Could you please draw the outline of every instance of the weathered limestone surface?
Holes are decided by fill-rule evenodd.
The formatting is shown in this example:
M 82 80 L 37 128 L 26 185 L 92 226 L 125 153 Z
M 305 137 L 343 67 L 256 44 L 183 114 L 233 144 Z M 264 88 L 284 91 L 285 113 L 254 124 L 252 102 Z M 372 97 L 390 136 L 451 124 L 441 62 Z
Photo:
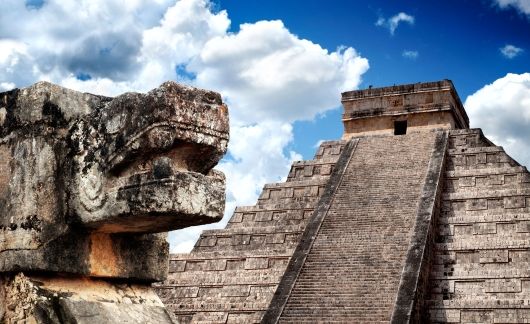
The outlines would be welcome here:
M 171 317 L 158 297 L 148 285 L 138 284 L 117 283 L 96 279 L 85 278 L 81 279 L 31 275 L 27 276 L 21 273 L 13 276 L 5 276 L 2 285 L 5 294 L 4 307 L 0 314 L 6 323 L 132 323 L 171 323 Z
M 228 136 L 228 114 L 219 94 L 168 82 L 145 94 L 128 93 L 112 98 L 77 92 L 44 82 L 40 82 L 30 87 L 0 93 L 0 298 L 0 321 L 12 323 L 22 320 L 42 322 L 85 322 L 89 315 L 97 323 L 132 322 L 167 322 L 169 318 L 158 298 L 145 283 L 164 279 L 167 273 L 168 247 L 164 232 L 188 226 L 209 223 L 221 219 L 224 209 L 224 176 L 213 168 L 226 151 Z

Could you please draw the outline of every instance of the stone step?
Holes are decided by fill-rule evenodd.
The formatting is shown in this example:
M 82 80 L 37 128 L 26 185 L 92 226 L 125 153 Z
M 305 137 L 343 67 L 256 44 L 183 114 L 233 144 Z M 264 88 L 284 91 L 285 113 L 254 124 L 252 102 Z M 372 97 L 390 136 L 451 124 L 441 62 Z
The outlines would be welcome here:
M 228 260 L 244 260 L 248 258 L 259 258 L 282 259 L 287 259 L 290 257 L 290 253 L 281 254 L 277 253 L 273 254 L 268 253 L 264 250 L 257 250 L 255 254 L 251 256 L 236 252 L 223 254 L 207 252 L 186 253 L 172 254 L 170 256 L 170 262 L 187 261 L 214 260 L 218 260 L 224 262 Z M 183 269 L 176 271 L 184 271 Z
M 248 270 L 234 269 L 229 269 L 217 271 L 206 271 L 202 270 L 178 272 L 169 274 L 167 279 L 163 282 L 162 287 L 179 286 L 200 286 L 198 287 L 216 285 L 240 285 L 244 284 L 248 285 L 265 284 L 278 284 L 284 270 L 283 268 L 278 269 L 267 268 L 265 269 L 256 269 Z
M 313 209 L 283 210 L 263 211 L 263 210 L 243 212 L 237 209 L 227 225 L 228 229 L 238 228 L 255 227 L 272 226 L 276 227 L 291 226 L 302 224 L 304 226 L 313 213 Z
M 240 206 L 236 208 L 232 217 L 230 221 L 237 222 L 242 222 L 243 214 L 253 214 L 271 212 L 276 213 L 274 212 L 280 213 L 284 212 L 293 213 L 304 213 L 304 217 L 306 216 L 308 210 L 312 211 L 315 207 L 315 205 L 318 201 L 319 197 L 311 197 L 307 199 L 298 199 L 286 200 L 281 203 L 271 201 L 251 206 Z
M 451 225 L 463 225 L 477 223 L 508 223 L 519 224 L 516 231 L 525 231 L 526 227 L 526 222 L 530 220 L 530 214 L 528 211 L 530 208 L 527 207 L 519 209 L 508 209 L 506 210 L 502 209 L 493 211 L 486 213 L 474 213 L 463 211 L 457 212 L 450 217 L 441 217 L 437 219 L 438 226 Z
M 228 312 L 219 312 L 215 311 L 207 312 L 197 312 L 193 313 L 185 312 L 181 312 L 174 306 L 166 308 L 174 314 L 174 317 L 179 324 L 195 323 L 200 324 L 226 324 L 228 317 Z
M 448 157 L 453 159 L 456 157 L 454 156 L 463 155 L 475 154 L 484 153 L 505 153 L 503 147 L 499 146 L 484 146 L 480 147 L 464 147 L 452 149 L 448 149 Z M 482 162 L 486 164 L 486 161 Z
M 327 181 L 323 179 L 304 179 L 304 180 L 288 182 L 275 183 L 271 183 L 265 184 L 263 189 L 266 190 L 283 189 L 290 188 L 307 187 L 320 186 L 324 185 L 328 182 Z
M 191 312 L 195 311 L 197 312 L 207 310 L 216 311 L 227 311 L 231 310 L 236 311 L 265 311 L 269 305 L 269 301 L 262 302 L 243 299 L 231 298 L 223 298 L 219 299 L 202 301 L 198 300 L 183 300 L 173 304 L 164 304 L 170 311 L 177 310 L 183 312 Z
M 295 203 L 312 208 L 316 205 L 320 198 L 320 195 L 324 189 L 320 188 L 317 190 L 310 190 L 309 195 L 300 197 L 289 197 L 269 199 L 261 199 L 257 201 L 257 206 L 262 206 L 266 209 L 280 209 L 285 202 L 290 203 Z M 318 195 L 311 196 L 317 192 L 318 192 Z
M 498 198 L 521 197 L 526 196 L 530 197 L 530 183 L 521 183 L 513 185 L 505 185 L 504 188 L 491 188 L 487 190 L 477 189 L 473 188 L 469 188 L 468 190 L 450 193 L 446 193 L 442 194 L 442 200 L 460 200 L 477 199 Z M 481 207 L 481 209 L 487 209 L 482 207 Z
M 215 299 L 219 300 L 223 298 L 230 298 L 230 302 L 237 302 L 251 300 L 264 302 L 266 300 L 261 297 L 265 294 L 272 295 L 276 289 L 277 285 L 273 284 L 255 284 L 251 285 L 245 284 L 239 284 L 235 285 L 224 285 L 198 286 L 171 286 L 157 287 L 159 296 L 167 300 L 174 300 L 182 298 L 184 303 L 189 302 L 195 302 L 206 301 L 210 299 Z
M 449 153 L 447 161 L 447 171 L 452 171 L 454 170 L 459 171 L 468 169 L 475 170 L 494 168 L 516 167 L 521 165 L 508 155 L 501 147 L 492 146 L 490 147 L 481 147 L 469 148 L 464 152 L 459 152 L 459 150 L 449 150 Z
M 279 245 L 290 244 L 296 244 L 303 230 L 303 226 L 299 225 L 289 226 L 279 229 L 272 227 L 257 227 L 248 229 L 240 228 L 216 231 L 212 230 L 202 234 L 201 235 L 195 245 L 193 252 L 203 252 L 224 249 L 225 253 L 236 250 L 245 250 L 252 249 L 256 250 L 272 248 Z
M 449 310 L 452 309 L 489 309 L 497 313 L 501 309 L 519 309 L 527 311 L 530 311 L 530 299 L 522 299 L 524 300 L 505 298 L 486 299 L 470 298 L 469 299 L 447 300 L 426 300 L 425 303 L 428 307 L 432 307 L 434 309 L 441 308 Z M 501 323 L 508 323 L 506 322 L 498 322 Z M 511 323 L 517 323 L 516 321 Z
M 493 238 L 491 237 L 501 236 L 513 238 L 523 237 L 530 232 L 530 222 L 526 221 L 518 222 L 477 222 L 476 222 L 438 227 L 435 231 L 438 235 L 442 235 L 454 242 L 460 240 L 479 239 L 488 240 Z
M 315 206 L 310 206 L 305 204 L 298 201 L 285 201 L 282 205 L 274 203 L 258 205 L 246 206 L 240 206 L 236 207 L 234 213 L 249 213 L 266 212 L 273 211 L 271 212 L 278 211 L 282 212 L 285 211 L 296 212 L 300 212 L 305 209 L 311 208 L 311 209 Z
M 497 270 L 506 272 L 505 278 L 516 278 L 510 275 L 511 271 L 518 269 L 530 269 L 530 250 L 526 251 L 526 261 L 520 256 L 512 254 L 511 257 L 508 250 L 498 250 L 496 259 L 493 254 L 494 253 L 481 255 L 478 253 L 467 257 L 466 259 L 457 257 L 456 263 L 452 264 L 433 264 L 432 270 L 437 273 L 453 273 L 453 275 L 468 271 L 474 271 L 486 274 Z M 483 277 L 479 277 L 475 279 L 480 279 Z
M 525 179 L 528 174 L 528 169 L 524 166 L 508 166 L 510 167 L 490 168 L 484 168 L 472 170 L 468 170 L 464 169 L 448 171 L 445 174 L 447 178 L 472 177 L 476 177 L 494 175 L 511 175 L 518 174 L 516 175 L 522 174 Z
M 487 239 L 484 237 L 479 238 L 475 237 L 471 237 L 467 240 L 460 240 L 449 243 L 435 243 L 435 248 L 439 251 L 454 251 L 485 250 L 508 249 L 523 249 L 530 248 L 530 240 L 528 240 L 528 233 L 518 233 L 515 235 L 521 234 L 525 234 L 523 238 L 519 237 L 518 240 L 511 236 L 501 235 L 493 235 Z
M 482 304 L 478 304 L 476 308 L 470 307 L 467 302 L 464 307 L 458 307 L 459 309 L 450 308 L 438 309 L 431 309 L 429 312 L 431 322 L 438 323 L 520 323 L 530 323 L 530 310 L 523 305 L 519 307 L 515 306 L 512 308 L 497 307 L 498 309 L 486 306 L 491 305 L 489 301 L 487 305 Z M 498 303 L 504 302 L 504 300 L 499 300 Z
M 222 236 L 230 236 L 248 234 L 275 234 L 288 233 L 299 232 L 304 229 L 303 223 L 298 225 L 294 225 L 284 226 L 280 228 L 275 226 L 246 227 L 236 228 L 217 229 L 205 230 L 202 232 L 201 237 Z
M 298 181 L 306 179 L 329 178 L 334 166 L 338 159 L 338 154 L 333 156 L 329 156 L 318 160 L 300 161 L 295 161 L 292 165 L 286 181 L 289 182 L 294 181 Z
M 520 205 L 512 204 L 515 202 L 513 198 L 504 200 L 504 198 L 479 199 L 444 201 L 442 203 L 441 217 L 438 218 L 438 223 L 442 224 L 455 220 L 463 219 L 480 222 L 484 219 L 491 219 L 491 217 L 502 217 L 498 215 L 505 215 L 508 219 L 522 217 L 524 220 L 524 215 L 530 213 L 530 204 L 525 203 L 525 207 L 515 207 L 523 204 L 522 198 L 518 198 Z
M 223 251 L 204 251 L 187 253 L 175 254 L 171 254 L 171 260 L 180 260 L 195 259 L 199 260 L 206 259 L 226 259 L 237 258 L 258 257 L 256 258 L 265 257 L 275 257 L 282 258 L 285 256 L 290 256 L 295 246 L 292 244 L 276 244 L 272 247 L 267 247 L 267 249 L 257 249 L 254 251 L 239 250 L 235 251 L 228 251 L 224 254 Z
M 315 154 L 314 159 L 317 160 L 332 156 L 339 156 L 344 146 L 347 142 L 348 141 L 344 141 L 338 140 L 340 141 L 325 141 L 321 143 Z
M 474 172 L 478 172 L 478 170 L 487 169 L 505 168 L 516 167 L 519 165 L 515 162 L 502 162 L 483 164 L 479 164 L 471 162 L 469 165 L 463 165 L 455 166 L 451 160 L 448 160 L 447 165 L 447 171 L 456 171 L 460 172 L 465 171 Z
M 291 199 L 294 201 L 308 197 L 317 197 L 322 194 L 327 183 L 327 178 L 325 179 L 315 179 L 268 184 L 265 185 L 259 198 L 258 199 L 258 204 L 268 203 L 271 201 L 283 201 Z
M 445 268 L 450 268 L 457 264 L 461 266 L 467 265 L 472 266 L 476 266 L 473 264 L 481 264 L 480 268 L 497 267 L 505 267 L 510 265 L 526 267 L 529 265 L 530 259 L 530 249 L 493 249 L 491 250 L 479 250 L 477 251 L 473 250 L 467 251 L 449 252 L 441 258 L 434 260 L 433 265 L 443 266 Z M 502 263 L 502 265 L 494 265 L 490 266 L 487 264 L 495 264 L 498 263 Z
M 172 311 L 178 323 L 182 324 L 193 323 L 208 324 L 212 323 L 235 324 L 259 323 L 264 312 L 259 310 L 255 311 L 245 311 L 247 312 L 235 311 L 220 312 L 214 311 L 199 311 L 193 312 L 185 311 L 181 311 L 173 305 L 172 307 Z
M 485 137 L 480 129 L 463 129 L 461 130 L 450 130 L 449 135 L 448 148 L 451 149 L 462 147 L 474 147 L 493 146 L 494 144 Z
M 449 193 L 479 190 L 485 191 L 523 187 L 530 186 L 530 174 L 524 173 L 515 174 L 511 173 L 512 174 L 497 174 L 485 176 L 469 176 L 457 178 L 448 178 L 446 181 L 446 192 Z
M 454 280 L 473 280 L 496 279 L 511 279 L 516 278 L 527 279 L 530 275 L 530 269 L 514 269 L 516 268 L 508 269 L 499 267 L 499 269 L 490 269 L 486 271 L 479 268 L 475 268 L 466 270 L 457 268 L 454 268 L 454 271 L 432 271 L 429 280 L 435 281 L 436 280 L 445 280 L 449 279 Z
M 214 271 L 237 270 L 274 269 L 281 269 L 286 268 L 290 255 L 286 253 L 282 254 L 275 254 L 263 255 L 258 250 L 256 254 L 244 256 L 230 255 L 216 256 L 209 253 L 195 253 L 192 255 L 174 256 L 169 262 L 169 267 L 170 273 L 174 273 L 188 271 Z

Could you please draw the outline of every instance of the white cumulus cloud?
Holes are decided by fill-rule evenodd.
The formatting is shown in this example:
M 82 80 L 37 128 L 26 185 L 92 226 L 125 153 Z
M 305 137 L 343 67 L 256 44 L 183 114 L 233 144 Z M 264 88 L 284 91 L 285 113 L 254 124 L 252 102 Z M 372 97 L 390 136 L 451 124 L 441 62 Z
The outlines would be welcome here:
M 27 44 L 20 41 L 9 39 L 0 39 L 0 89 L 4 90 L 8 90 L 15 87 L 17 82 L 23 82 L 29 84 L 33 82 L 39 74 L 37 65 L 35 65 L 34 60 L 29 53 Z
M 467 98 L 464 104 L 470 118 L 471 126 L 482 128 L 486 136 L 496 144 L 504 147 L 508 153 L 520 163 L 526 166 L 530 167 L 530 73 L 516 74 L 509 74 L 496 80 L 492 83 L 485 86 Z
M 368 69 L 368 61 L 358 55 L 353 48 L 340 49 L 334 52 L 329 52 L 311 41 L 300 39 L 288 31 L 281 21 L 261 21 L 253 24 L 243 24 L 238 33 L 215 38 L 209 41 L 191 66 L 192 71 L 197 74 L 197 84 L 207 88 L 218 90 L 228 98 L 232 114 L 237 120 L 249 123 L 265 120 L 290 121 L 313 118 L 316 114 L 337 106 L 340 90 L 356 88 L 359 84 L 361 75 Z
M 387 27 L 393 36 L 397 28 L 401 22 L 405 22 L 411 25 L 413 25 L 415 21 L 415 17 L 411 15 L 407 14 L 403 12 L 399 12 L 399 13 L 387 19 L 380 17 L 376 22 L 376 26 Z
M 293 140 L 292 123 L 297 120 L 306 120 L 340 105 L 340 91 L 355 89 L 360 84 L 362 75 L 369 68 L 368 61 L 349 46 L 330 51 L 309 40 L 298 38 L 280 21 L 260 21 L 241 25 L 238 31 L 229 32 L 230 20 L 226 11 L 215 11 L 208 0 L 97 0 L 87 1 L 61 0 L 33 1 L 31 7 L 19 0 L 3 0 L 0 15 L 0 90 L 7 90 L 14 87 L 24 87 L 40 80 L 47 80 L 73 89 L 112 96 L 128 91 L 146 91 L 168 80 L 175 80 L 221 92 L 229 107 L 231 126 L 229 154 L 218 166 L 227 174 L 227 215 L 220 224 L 198 227 L 170 233 L 170 243 L 172 252 L 189 250 L 202 229 L 224 226 L 236 205 L 254 204 L 264 183 L 278 181 L 287 174 L 291 161 L 302 157 L 288 149 Z
M 216 36 L 225 34 L 229 26 L 230 22 L 225 11 L 215 13 L 211 11 L 209 2 L 205 0 L 137 0 L 133 1 L 109 0 L 78 1 L 70 0 L 46 0 L 39 9 L 24 6 L 24 1 L 14 0 L 5 0 L 2 5 L 10 10 L 0 10 L 0 40 L 15 42 L 24 46 L 24 53 L 32 59 L 25 66 L 32 65 L 32 73 L 29 78 L 23 73 L 10 77 L 10 82 L 19 87 L 27 86 L 36 80 L 47 80 L 85 91 L 104 91 L 100 94 L 115 95 L 126 89 L 130 91 L 146 91 L 169 79 L 175 79 L 175 69 L 177 65 L 187 63 L 200 52 L 206 42 Z M 78 82 L 78 75 L 88 76 L 89 80 Z M 0 79 L 6 78 L 6 69 L 0 69 Z
M 515 46 L 513 45 L 508 44 L 503 47 L 499 49 L 503 56 L 504 56 L 509 59 L 515 58 L 516 56 L 520 55 L 523 51 L 523 49 Z
M 514 8 L 523 14 L 530 15 L 530 0 L 494 0 L 497 5 L 501 8 L 504 9 L 509 7 L 513 7 Z
M 414 60 L 418 58 L 419 54 L 419 52 L 414 50 L 405 50 L 402 52 L 402 56 L 406 58 Z

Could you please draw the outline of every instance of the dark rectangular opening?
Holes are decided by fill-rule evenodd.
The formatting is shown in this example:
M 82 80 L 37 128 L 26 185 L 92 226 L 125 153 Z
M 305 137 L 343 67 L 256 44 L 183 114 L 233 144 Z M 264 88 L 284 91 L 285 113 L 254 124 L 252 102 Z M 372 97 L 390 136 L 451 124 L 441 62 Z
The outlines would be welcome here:
M 403 121 L 395 121 L 394 124 L 394 135 L 405 135 L 407 130 L 407 121 L 405 120 Z

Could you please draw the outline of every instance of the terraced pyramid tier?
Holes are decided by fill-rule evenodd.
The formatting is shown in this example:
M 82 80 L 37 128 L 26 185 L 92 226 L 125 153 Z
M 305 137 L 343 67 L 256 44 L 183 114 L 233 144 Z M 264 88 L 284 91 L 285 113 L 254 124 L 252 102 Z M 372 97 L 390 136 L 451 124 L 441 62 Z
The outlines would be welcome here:
M 447 323 L 530 323 L 530 173 L 505 153 L 502 148 L 494 145 L 483 136 L 479 129 L 469 130 L 451 131 L 440 215 L 435 224 L 435 237 L 434 260 L 429 278 L 430 289 L 424 305 L 432 322 Z

